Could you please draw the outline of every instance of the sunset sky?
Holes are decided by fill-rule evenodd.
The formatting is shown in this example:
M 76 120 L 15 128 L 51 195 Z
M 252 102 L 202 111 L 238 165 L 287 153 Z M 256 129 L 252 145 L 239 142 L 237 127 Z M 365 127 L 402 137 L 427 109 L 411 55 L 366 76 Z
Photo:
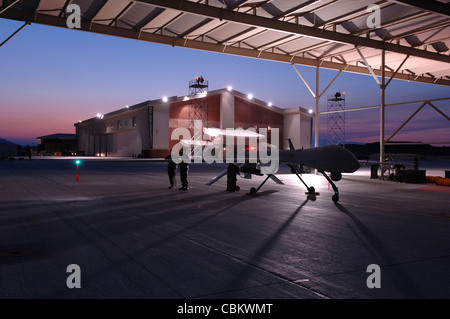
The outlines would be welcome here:
M 54 27 L 33 24 L 26 27 L 0 48 L 0 106 L 2 113 L 0 121 L 0 137 L 22 145 L 36 145 L 36 137 L 57 133 L 75 133 L 73 123 L 93 117 L 98 113 L 107 113 L 134 104 L 167 96 L 182 96 L 189 93 L 188 82 L 201 74 L 209 83 L 209 90 L 216 90 L 230 85 L 236 90 L 246 94 L 250 93 L 259 100 L 270 102 L 281 108 L 295 107 L 314 108 L 314 99 L 291 65 L 287 64 L 181 48 Z M 332 95 L 337 91 L 346 92 L 346 108 L 378 105 L 380 101 L 380 89 L 371 76 L 342 73 L 321 99 L 320 111 L 327 109 L 327 95 Z M 427 142 L 450 140 L 450 122 L 427 105 L 394 139 Z M 393 103 L 427 99 L 450 97 L 450 87 L 406 82 L 394 80 L 389 85 L 386 92 L 386 103 Z M 346 113 L 346 142 L 379 142 L 379 109 Z M 421 104 L 417 103 L 403 106 L 394 106 L 386 109 L 386 137 L 390 136 Z M 0 18 L 0 44 L 24 23 Z M 325 88 L 337 72 L 323 69 L 320 73 L 320 88 Z M 297 66 L 312 87 L 315 82 L 315 70 L 309 67 Z M 320 139 L 326 139 L 327 120 L 324 114 L 320 119 Z M 450 100 L 435 103 L 445 114 L 450 114 Z

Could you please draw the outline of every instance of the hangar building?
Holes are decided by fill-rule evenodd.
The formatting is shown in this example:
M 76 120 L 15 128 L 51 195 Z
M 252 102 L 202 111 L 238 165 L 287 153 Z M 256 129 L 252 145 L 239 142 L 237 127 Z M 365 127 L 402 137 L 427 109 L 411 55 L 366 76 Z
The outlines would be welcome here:
M 70 134 L 58 133 L 55 134 L 37 137 L 38 143 L 38 152 L 42 155 L 53 155 L 57 156 L 66 155 L 71 155 L 77 151 L 76 134 Z
M 105 114 L 75 123 L 76 132 L 79 154 L 89 156 L 124 156 L 154 158 L 166 157 L 178 140 L 171 140 L 172 131 L 178 127 L 188 128 L 191 116 L 189 112 L 193 102 L 184 96 L 180 97 L 174 96 L 166 100 L 162 99 L 150 100 Z M 207 127 L 223 129 L 232 128 L 240 128 L 244 129 L 253 128 L 258 132 L 260 128 L 265 128 L 269 131 L 274 128 L 279 128 L 279 146 L 285 148 L 289 147 L 287 139 L 291 138 L 296 148 L 307 148 L 311 147 L 312 123 L 313 115 L 301 107 L 283 109 L 251 97 L 235 90 L 225 88 L 207 92 L 207 95 L 198 99 L 207 99 Z M 269 133 L 266 141 L 274 144 Z

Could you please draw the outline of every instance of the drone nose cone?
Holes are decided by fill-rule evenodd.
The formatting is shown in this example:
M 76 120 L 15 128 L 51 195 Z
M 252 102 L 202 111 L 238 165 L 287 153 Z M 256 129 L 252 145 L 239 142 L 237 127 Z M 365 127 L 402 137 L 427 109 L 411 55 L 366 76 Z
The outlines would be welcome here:
M 356 158 L 353 158 L 353 162 L 350 168 L 351 172 L 354 172 L 358 170 L 361 166 L 359 162 L 358 162 Z
M 352 173 L 360 168 L 360 164 L 352 152 L 340 146 L 334 145 L 324 146 L 326 157 L 329 161 L 327 166 L 330 167 L 328 171 L 332 171 L 344 173 Z
M 341 163 L 344 163 L 345 168 L 341 171 L 347 173 L 352 173 L 356 171 L 360 168 L 360 164 L 354 155 L 354 154 L 347 150 L 343 148 L 341 148 L 341 154 L 343 158 L 342 157 Z

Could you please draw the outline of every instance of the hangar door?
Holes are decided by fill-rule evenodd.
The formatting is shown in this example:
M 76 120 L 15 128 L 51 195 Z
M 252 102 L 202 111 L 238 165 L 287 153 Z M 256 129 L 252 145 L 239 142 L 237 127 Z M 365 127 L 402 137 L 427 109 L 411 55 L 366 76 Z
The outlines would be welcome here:
M 127 131 L 109 134 L 94 135 L 85 140 L 85 145 L 86 155 L 95 156 L 114 156 L 135 157 L 141 153 L 142 149 L 142 141 L 139 132 L 136 130 Z
M 142 140 L 140 135 L 137 130 L 131 130 L 127 131 L 109 134 L 105 136 L 107 141 L 106 150 L 106 156 L 116 156 L 135 157 L 141 154 L 142 150 Z

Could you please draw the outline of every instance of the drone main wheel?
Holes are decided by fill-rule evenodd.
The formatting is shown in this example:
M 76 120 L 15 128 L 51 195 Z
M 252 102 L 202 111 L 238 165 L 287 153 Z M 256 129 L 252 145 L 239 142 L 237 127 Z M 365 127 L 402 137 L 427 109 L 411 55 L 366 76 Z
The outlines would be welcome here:
M 308 192 L 312 194 L 315 193 L 315 188 L 313 187 L 309 187 L 308 190 Z
M 337 203 L 339 200 L 339 195 L 338 194 L 334 194 L 332 197 L 333 202 Z
M 235 188 L 235 191 L 239 191 L 240 189 L 239 185 L 238 187 L 237 185 Z
M 250 194 L 255 194 L 256 192 L 256 188 L 254 187 L 253 186 L 250 190 Z

